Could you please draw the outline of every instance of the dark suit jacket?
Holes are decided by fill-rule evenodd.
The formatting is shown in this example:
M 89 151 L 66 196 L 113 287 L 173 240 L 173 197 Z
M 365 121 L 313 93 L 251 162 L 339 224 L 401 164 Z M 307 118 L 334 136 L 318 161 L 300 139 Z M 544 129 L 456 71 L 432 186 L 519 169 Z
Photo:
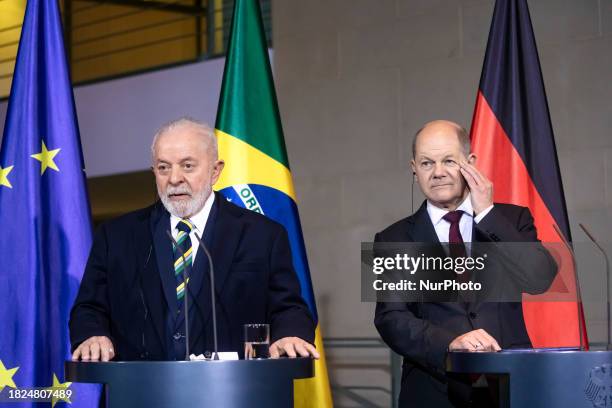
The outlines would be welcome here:
M 70 316 L 70 335 L 73 349 L 90 336 L 108 336 L 113 342 L 117 360 L 148 359 L 152 360 L 183 359 L 174 353 L 173 337 L 178 309 L 173 264 L 172 244 L 166 233 L 170 228 L 170 214 L 158 203 L 153 206 L 124 215 L 101 226 L 97 232 L 77 297 Z M 243 325 L 247 323 L 269 323 L 271 327 L 271 342 L 283 337 L 296 336 L 314 343 L 314 323 L 300 292 L 300 286 L 294 270 L 286 231 L 282 226 L 263 216 L 230 203 L 220 194 L 217 195 L 204 233 L 214 264 L 219 351 L 237 351 L 243 356 Z M 208 265 L 204 252 L 199 249 L 194 263 L 189 287 L 191 352 L 198 354 L 213 350 L 210 292 Z
M 531 347 L 524 321 L 521 303 L 471 303 L 467 306 L 461 303 L 419 303 L 379 302 L 376 307 L 375 324 L 383 340 L 396 352 L 404 357 L 400 407 L 451 407 L 447 391 L 449 379 L 445 374 L 445 362 L 448 346 L 458 336 L 481 327 L 495 338 L 502 348 Z M 496 203 L 493 208 L 478 224 L 474 223 L 472 242 L 524 242 L 537 241 L 537 234 L 531 214 L 527 208 L 506 204 Z M 375 242 L 439 242 L 424 202 L 416 213 L 395 223 L 376 235 Z M 544 292 L 550 285 L 556 273 L 556 264 L 544 247 L 534 249 L 528 258 L 529 264 L 507 271 L 509 275 L 531 294 Z

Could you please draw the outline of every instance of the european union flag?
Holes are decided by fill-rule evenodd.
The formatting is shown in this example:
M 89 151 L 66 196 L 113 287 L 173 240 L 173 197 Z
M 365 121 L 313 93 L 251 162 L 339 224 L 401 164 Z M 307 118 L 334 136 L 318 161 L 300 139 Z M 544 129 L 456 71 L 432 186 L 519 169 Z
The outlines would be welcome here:
M 97 405 L 97 396 L 89 385 L 88 390 L 76 389 L 63 381 L 63 363 L 70 355 L 68 328 L 69 312 L 78 288 L 91 244 L 91 222 L 85 182 L 84 167 L 72 90 L 65 58 L 60 17 L 56 0 L 28 0 L 14 73 L 0 153 L 0 303 L 0 390 L 18 387 L 70 387 L 72 391 L 71 402 L 88 401 L 91 406 Z

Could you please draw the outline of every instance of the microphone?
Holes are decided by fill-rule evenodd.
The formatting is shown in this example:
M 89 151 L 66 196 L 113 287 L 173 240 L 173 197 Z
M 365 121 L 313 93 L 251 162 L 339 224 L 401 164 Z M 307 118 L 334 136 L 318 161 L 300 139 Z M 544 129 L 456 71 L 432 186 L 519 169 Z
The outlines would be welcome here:
M 185 254 L 182 248 L 178 244 L 172 235 L 171 231 L 166 229 L 166 233 L 174 245 L 174 247 L 178 249 L 183 259 L 184 265 L 183 271 L 184 289 L 184 300 L 183 304 L 184 310 L 185 332 L 186 351 L 185 360 L 189 361 L 190 352 L 189 349 L 189 330 L 188 299 L 188 292 L 187 287 L 189 274 L 187 269 L 191 267 L 186 260 Z
M 603 254 L 605 262 L 606 272 L 607 304 L 606 302 L 607 308 L 606 310 L 607 314 L 607 341 L 606 350 L 612 350 L 612 346 L 610 330 L 611 329 L 610 306 L 611 297 L 610 288 L 610 272 L 609 259 L 607 253 L 594 237 L 587 229 L 583 224 L 579 223 L 580 228 L 582 229 L 587 236 L 599 250 Z
M 411 185 L 411 214 L 414 214 L 414 188 L 416 176 L 416 174 L 413 170 L 413 175 Z
M 216 308 L 216 298 L 214 278 L 214 270 L 212 258 L 208 249 L 201 238 L 198 234 L 194 232 L 194 234 L 207 257 L 208 261 L 209 269 L 209 274 L 211 289 L 211 300 L 212 312 L 213 332 L 214 350 L 212 358 L 214 360 L 219 360 L 218 349 L 218 335 L 217 331 Z
M 578 321 L 579 327 L 579 332 L 580 350 L 583 351 L 585 350 L 584 343 L 584 322 L 582 318 L 583 316 L 581 311 L 582 309 L 582 302 L 580 286 L 577 269 L 575 254 L 571 246 L 557 225 L 558 224 L 553 224 L 553 227 L 567 249 L 570 253 L 572 260 L 573 267 L 575 278 L 576 289 L 577 297 Z
M 143 272 L 139 274 L 138 281 L 138 286 L 140 298 L 144 309 L 144 318 L 142 336 L 141 340 L 142 352 L 140 356 L 143 360 L 148 358 L 148 352 L 146 346 L 145 333 L 145 329 L 149 313 L 147 305 L 144 297 L 143 282 L 143 275 L 151 256 L 153 246 L 150 245 L 147 258 L 143 266 Z

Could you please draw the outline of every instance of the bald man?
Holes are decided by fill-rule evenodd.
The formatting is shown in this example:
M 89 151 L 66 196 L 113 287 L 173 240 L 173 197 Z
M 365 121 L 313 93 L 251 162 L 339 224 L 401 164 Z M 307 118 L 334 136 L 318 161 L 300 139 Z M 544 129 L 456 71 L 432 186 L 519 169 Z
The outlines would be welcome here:
M 489 392 L 474 392 L 471 382 L 447 377 L 445 373 L 445 360 L 448 351 L 459 350 L 484 351 L 497 351 L 503 348 L 531 347 L 524 321 L 521 303 L 468 303 L 464 302 L 428 303 L 379 302 L 376 307 L 375 324 L 383 340 L 395 351 L 404 357 L 400 407 L 496 406 Z M 458 237 L 462 242 L 522 242 L 537 241 L 537 232 L 528 208 L 507 204 L 493 203 L 493 184 L 475 166 L 477 158 L 471 151 L 469 137 L 464 127 L 450 121 L 438 120 L 426 124 L 415 134 L 411 165 L 416 181 L 427 199 L 414 214 L 393 224 L 375 236 L 375 242 L 457 242 Z M 556 273 L 556 263 L 545 250 L 535 251 L 531 260 L 535 264 L 520 279 L 528 282 L 529 293 L 541 293 L 547 289 Z

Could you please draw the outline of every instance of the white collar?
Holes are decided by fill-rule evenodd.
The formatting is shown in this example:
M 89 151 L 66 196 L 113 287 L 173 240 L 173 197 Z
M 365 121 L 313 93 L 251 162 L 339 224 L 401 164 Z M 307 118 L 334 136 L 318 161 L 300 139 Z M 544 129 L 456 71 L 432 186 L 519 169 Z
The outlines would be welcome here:
M 202 239 L 205 226 L 209 217 L 211 209 L 215 199 L 215 194 L 213 190 L 211 193 L 207 199 L 204 205 L 200 211 L 191 217 L 188 218 L 194 227 L 194 231 L 197 232 Z M 181 220 L 181 218 L 171 214 L 170 220 L 171 224 L 171 230 L 174 234 L 177 225 Z
M 449 210 L 437 207 L 428 200 L 427 201 L 427 210 L 430 218 L 434 226 L 438 224 L 447 213 L 450 212 Z M 468 194 L 461 204 L 455 209 L 461 211 L 473 218 L 473 209 L 471 203 L 470 194 Z

